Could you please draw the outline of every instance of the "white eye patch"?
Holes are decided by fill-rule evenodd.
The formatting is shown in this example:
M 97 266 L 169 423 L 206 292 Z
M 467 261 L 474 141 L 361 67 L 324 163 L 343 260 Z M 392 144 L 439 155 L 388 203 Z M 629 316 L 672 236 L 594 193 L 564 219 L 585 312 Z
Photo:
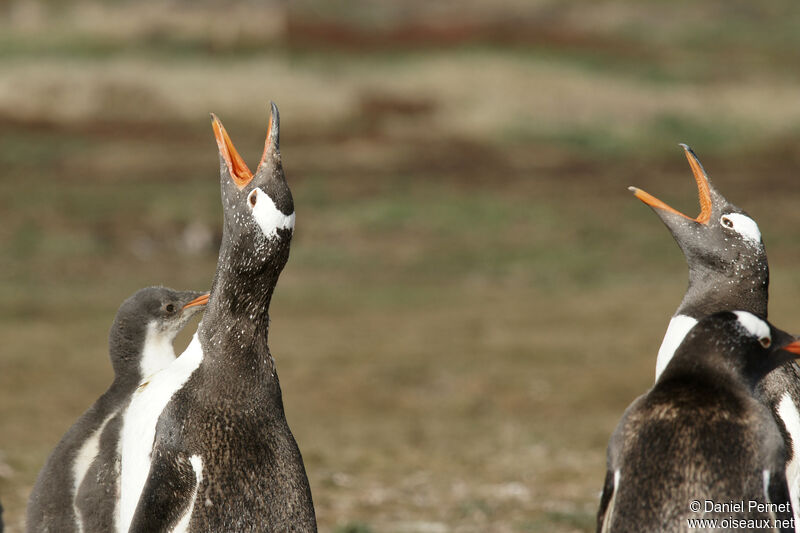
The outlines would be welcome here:
M 283 214 L 276 206 L 273 200 L 264 191 L 259 188 L 254 188 L 248 196 L 247 203 L 255 220 L 263 232 L 266 237 L 277 237 L 277 229 L 288 229 L 293 230 L 295 223 L 295 212 L 288 215 Z
M 756 338 L 767 348 L 771 343 L 771 336 L 769 327 L 765 321 L 746 311 L 733 311 L 737 315 L 737 319 L 740 325 L 752 336 Z
M 739 234 L 747 241 L 752 244 L 757 245 L 761 243 L 761 234 L 758 226 L 756 222 L 748 216 L 738 213 L 723 214 L 719 222 L 725 227 L 731 229 Z

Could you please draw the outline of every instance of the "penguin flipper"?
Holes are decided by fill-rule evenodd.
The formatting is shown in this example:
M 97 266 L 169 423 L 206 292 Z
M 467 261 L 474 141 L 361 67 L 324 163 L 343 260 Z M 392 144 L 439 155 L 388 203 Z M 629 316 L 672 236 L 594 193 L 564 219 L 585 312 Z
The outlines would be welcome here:
M 610 437 L 607 452 L 607 471 L 597 517 L 597 533 L 606 533 L 611 526 L 611 520 L 613 519 L 617 487 L 619 482 L 622 457 L 622 450 L 624 445 L 629 415 L 638 411 L 646 395 L 641 395 L 625 411 L 618 425 Z
M 114 530 L 114 521 L 115 507 L 119 497 L 120 461 L 117 448 L 122 421 L 122 414 L 117 414 L 107 423 L 100 436 L 99 443 L 99 451 L 87 471 L 82 482 L 77 489 L 74 497 L 73 506 L 86 532 L 109 531 Z
M 154 450 L 149 474 L 138 503 L 128 533 L 147 533 L 166 532 L 181 529 L 177 527 L 188 525 L 202 478 L 202 459 L 196 455 L 191 456 L 187 453 L 167 450 Z
M 610 519 L 609 504 L 612 499 L 615 488 L 614 483 L 614 475 L 609 469 L 606 475 L 599 508 L 597 516 L 597 533 L 601 533 L 606 530 L 606 526 L 605 522 L 608 514 L 608 518 Z
M 781 510 L 774 512 L 774 519 L 782 524 L 793 524 L 793 513 L 790 495 L 784 471 L 781 469 L 771 473 L 766 495 L 770 503 L 779 504 Z M 790 533 L 795 531 L 795 527 L 782 527 L 778 529 L 783 533 Z

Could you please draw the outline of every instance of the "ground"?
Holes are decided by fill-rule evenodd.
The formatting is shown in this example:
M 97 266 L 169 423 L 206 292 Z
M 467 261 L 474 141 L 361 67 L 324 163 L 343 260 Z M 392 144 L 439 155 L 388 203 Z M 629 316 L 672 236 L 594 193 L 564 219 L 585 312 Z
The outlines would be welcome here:
M 795 11 L 788 2 L 761 8 L 707 3 L 702 7 L 671 3 L 579 2 L 577 7 L 509 1 L 460 25 L 443 15 L 424 25 L 407 13 L 378 13 L 374 19 L 332 15 L 311 1 L 291 13 L 277 6 L 254 17 L 243 3 L 228 13 L 234 36 L 213 24 L 213 2 L 187 16 L 165 13 L 124 3 L 84 4 L 70 11 L 32 2 L 12 3 L 0 35 L 0 414 L 0 493 L 9 532 L 22 531 L 25 502 L 39 468 L 67 427 L 111 382 L 106 335 L 118 304 L 136 289 L 152 284 L 207 289 L 214 271 L 221 222 L 217 156 L 208 113 L 216 112 L 251 167 L 261 154 L 270 98 L 281 108 L 281 154 L 298 213 L 292 253 L 272 301 L 270 343 L 281 379 L 287 416 L 305 458 L 321 530 L 343 532 L 466 532 L 591 531 L 602 484 L 606 441 L 628 403 L 651 386 L 658 344 L 686 286 L 686 263 L 659 219 L 626 189 L 635 184 L 693 216 L 699 210 L 690 171 L 677 142 L 692 144 L 719 190 L 760 222 L 772 270 L 771 319 L 785 330 L 800 322 L 794 296 L 800 281 L 798 143 L 800 136 Z

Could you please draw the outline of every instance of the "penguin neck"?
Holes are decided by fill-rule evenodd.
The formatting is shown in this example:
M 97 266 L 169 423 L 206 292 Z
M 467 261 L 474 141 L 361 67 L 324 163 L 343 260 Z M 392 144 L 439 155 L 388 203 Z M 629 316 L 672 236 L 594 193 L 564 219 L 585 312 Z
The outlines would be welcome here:
M 695 354 L 684 352 L 675 353 L 673 360 L 661 375 L 658 381 L 663 382 L 674 379 L 684 380 L 688 378 L 692 380 L 707 383 L 709 387 L 715 388 L 733 385 L 734 388 L 745 388 L 752 392 L 758 379 L 749 379 L 744 375 L 743 370 L 739 365 L 724 354 L 716 352 L 711 352 L 699 357 Z
M 269 260 L 254 268 L 252 262 L 248 263 L 241 255 L 241 248 L 223 239 L 217 269 L 208 304 L 199 328 L 199 335 L 204 347 L 204 361 L 211 365 L 220 365 L 228 369 L 245 368 L 251 371 L 260 369 L 274 377 L 274 364 L 268 350 L 269 306 L 282 267 L 275 267 Z M 239 268 L 244 262 L 248 268 Z
M 98 399 L 95 403 L 96 409 L 101 412 L 105 412 L 123 405 L 128 401 L 141 382 L 137 373 L 132 372 L 122 375 L 117 375 L 110 386 Z
M 173 345 L 174 335 L 169 332 L 161 331 L 154 320 L 147 325 L 144 344 L 143 346 L 139 364 L 139 373 L 143 381 L 165 368 L 175 360 L 175 355 Z
M 118 318 L 113 325 L 109 338 L 109 355 L 115 375 L 109 391 L 132 390 L 136 388 L 143 376 L 141 376 L 140 362 L 146 341 L 147 324 L 142 323 L 132 327 L 128 320 Z
M 701 264 L 693 264 L 690 260 L 688 288 L 675 314 L 688 316 L 697 319 L 712 313 L 725 310 L 741 310 L 750 312 L 762 318 L 767 318 L 769 274 L 765 260 L 763 264 L 749 265 L 744 263 L 728 272 L 713 269 Z

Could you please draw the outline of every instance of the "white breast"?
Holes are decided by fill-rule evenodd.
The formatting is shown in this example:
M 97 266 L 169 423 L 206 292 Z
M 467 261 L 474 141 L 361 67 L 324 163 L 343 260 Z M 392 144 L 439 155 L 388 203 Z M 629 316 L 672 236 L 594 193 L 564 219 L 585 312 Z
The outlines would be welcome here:
M 144 382 L 134 394 L 124 417 L 121 442 L 121 493 L 118 516 L 117 531 L 121 533 L 127 533 L 141 493 L 150 471 L 150 460 L 154 441 L 156 425 L 162 412 L 174 394 L 180 390 L 200 364 L 203 358 L 202 348 L 196 332 L 191 342 L 184 352 L 173 363 Z
M 655 376 L 656 382 L 671 360 L 679 346 L 686 336 L 689 331 L 698 321 L 691 317 L 684 315 L 676 315 L 672 317 L 657 355 L 656 372 Z
M 140 361 L 140 374 L 145 380 L 154 374 L 165 368 L 175 360 L 175 355 L 171 335 L 165 335 L 158 331 L 157 326 L 155 322 L 151 322 L 148 326 L 143 350 Z

